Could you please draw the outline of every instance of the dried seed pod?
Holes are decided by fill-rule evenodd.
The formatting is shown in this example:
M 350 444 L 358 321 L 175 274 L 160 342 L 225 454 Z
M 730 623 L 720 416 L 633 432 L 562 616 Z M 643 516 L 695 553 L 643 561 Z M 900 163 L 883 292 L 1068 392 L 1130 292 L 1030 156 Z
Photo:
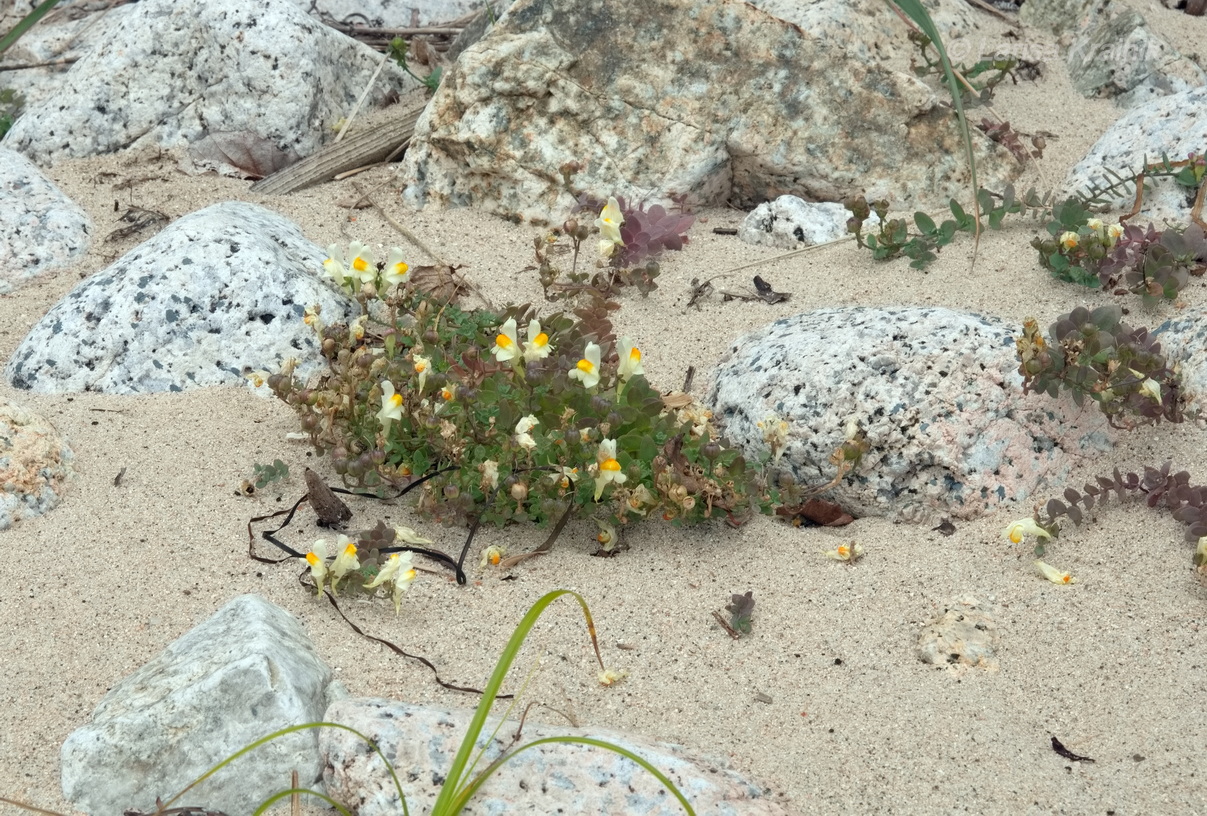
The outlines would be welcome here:
M 351 518 L 352 512 L 342 500 L 337 497 L 334 493 L 313 470 L 307 468 L 305 472 L 305 479 L 308 491 L 308 501 L 324 526 L 339 526 Z

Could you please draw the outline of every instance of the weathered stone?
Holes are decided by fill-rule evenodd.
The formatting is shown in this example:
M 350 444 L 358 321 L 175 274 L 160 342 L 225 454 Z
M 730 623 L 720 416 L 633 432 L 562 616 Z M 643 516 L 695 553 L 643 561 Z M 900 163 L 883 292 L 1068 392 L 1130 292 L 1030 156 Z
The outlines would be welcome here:
M 506 216 L 561 221 L 576 201 L 565 188 L 560 168 L 574 161 L 582 164 L 572 183 L 599 198 L 618 193 L 635 200 L 664 201 L 672 194 L 686 194 L 688 203 L 750 207 L 783 194 L 834 202 L 856 192 L 892 199 L 894 206 L 932 208 L 967 191 L 967 164 L 953 116 L 918 79 L 868 63 L 803 33 L 799 28 L 737 0 L 654 0 L 644 3 L 601 4 L 590 0 L 518 0 L 481 41 L 466 50 L 445 79 L 419 122 L 404 164 L 404 200 L 412 205 L 477 206 Z M 992 188 L 1016 176 L 1020 165 L 1003 149 L 974 134 L 982 182 Z
M 1020 8 L 1020 19 L 1029 24 L 1045 28 L 1059 35 L 1068 35 L 1070 43 L 1065 56 L 1073 86 L 1087 97 L 1116 97 L 1119 104 L 1131 108 L 1156 98 L 1192 89 L 1207 83 L 1207 75 L 1191 60 L 1184 57 L 1162 38 L 1152 32 L 1141 14 L 1116 0 L 1027 0 Z
M 90 723 L 71 733 L 62 747 L 62 781 L 64 797 L 89 814 L 108 816 L 131 808 L 154 813 L 156 797 L 169 798 L 220 761 L 249 744 L 281 728 L 320 720 L 330 701 L 331 670 L 318 655 L 303 628 L 291 614 L 254 594 L 236 597 L 108 692 L 94 712 Z M 322 771 L 317 752 L 317 728 L 291 733 L 256 749 L 193 789 L 180 804 L 200 806 L 235 816 L 247 816 L 265 798 L 288 787 L 291 772 L 297 769 L 302 788 L 319 786 Z
M 91 223 L 84 211 L 71 201 L 30 162 L 18 153 L 0 146 L 0 294 L 11 292 L 31 279 L 50 271 L 67 265 L 86 254 L 90 243 Z
M 304 377 L 320 368 L 321 359 L 313 330 L 302 322 L 305 308 L 317 302 L 327 323 L 349 318 L 355 305 L 318 277 L 326 253 L 305 239 L 297 227 L 282 216 L 253 204 L 227 201 L 181 218 L 104 270 L 89 277 L 50 309 L 19 345 L 4 372 L 15 387 L 49 394 L 88 391 L 125 394 L 183 390 L 213 385 L 242 383 L 244 371 L 278 368 L 286 358 L 299 358 L 298 375 Z
M 682 814 L 682 806 L 652 775 L 630 760 L 603 749 L 580 745 L 548 744 L 517 754 L 490 777 L 472 800 L 472 812 L 518 814 Z M 332 704 L 324 720 L 350 726 L 375 741 L 396 770 L 411 813 L 429 813 L 474 713 L 371 699 L 348 699 Z M 727 768 L 722 762 L 697 755 L 682 747 L 603 730 L 527 724 L 523 728 L 523 743 L 551 736 L 591 737 L 618 744 L 650 762 L 679 788 L 699 814 L 715 816 L 781 816 L 788 812 L 776 797 Z M 355 736 L 343 730 L 322 729 L 319 746 L 328 794 L 361 816 L 396 816 L 401 808 L 396 789 L 379 757 Z M 496 759 L 509 743 L 513 728 L 504 726 L 495 739 L 488 739 L 494 721 L 477 743 L 486 750 L 478 769 Z
M 1085 192 L 1095 180 L 1103 187 L 1112 181 L 1103 172 L 1108 169 L 1127 175 L 1139 171 L 1145 161 L 1155 162 L 1164 154 L 1172 161 L 1185 161 L 1193 151 L 1201 160 L 1207 148 L 1207 86 L 1158 99 L 1128 112 L 1106 131 L 1085 156 L 1068 174 L 1065 185 L 1070 192 Z M 1144 196 L 1143 215 L 1159 223 L 1168 220 L 1173 223 L 1188 224 L 1196 190 L 1180 186 L 1168 179 L 1155 182 L 1153 192 Z M 1128 187 L 1109 200 L 1112 207 L 1119 210 L 1130 210 L 1134 202 L 1134 188 Z
M 1053 492 L 1079 456 L 1108 448 L 1108 425 L 1098 412 L 1077 410 L 1070 401 L 1033 394 L 1024 397 L 1014 347 L 1016 327 L 996 319 L 940 308 L 848 308 L 820 309 L 781 320 L 737 340 L 716 370 L 706 399 L 727 438 L 754 460 L 768 456 L 768 441 L 781 420 L 788 424 L 778 466 L 792 473 L 799 485 L 820 485 L 836 474 L 830 458 L 848 438 L 848 423 L 856 422 L 870 445 L 858 469 L 825 495 L 856 515 L 885 515 L 906 520 L 932 519 L 940 515 L 969 519 L 1002 506 Z
M 382 57 L 367 46 L 321 24 L 289 0 L 271 0 L 251 6 L 230 0 L 145 0 L 118 21 L 104 21 L 106 36 L 63 76 L 59 94 L 28 109 L 13 126 L 4 143 L 41 163 L 143 146 L 184 147 L 216 131 L 248 131 L 273 143 L 276 147 L 306 155 L 321 145 L 325 135 L 353 106 Z M 417 87 L 397 66 L 389 65 L 374 86 L 369 104 L 380 103 L 391 90 Z
M 786 250 L 838 240 L 848 234 L 846 224 L 852 214 L 841 204 L 826 202 L 806 202 L 797 197 L 785 195 L 756 207 L 743 221 L 739 228 L 738 237 L 748 244 L 771 246 Z M 879 223 L 879 217 L 874 212 L 865 222 L 869 228 Z
M 73 455 L 71 449 L 47 420 L 6 399 L 0 398 L 0 530 L 5 530 L 23 518 L 42 515 L 57 506 L 73 473 L 71 466 Z
M 861 61 L 890 62 L 903 69 L 917 53 L 917 48 L 909 38 L 910 28 L 896 11 L 882 0 L 751 0 L 750 4 L 774 16 L 798 26 L 807 33 L 828 44 L 840 46 Z M 939 31 L 949 52 L 958 46 L 958 40 L 979 30 L 980 26 L 974 10 L 966 3 L 947 0 L 921 0 Z
M 393 28 L 428 27 L 450 22 L 482 8 L 484 4 L 483 0 L 294 0 L 298 5 L 320 19 L 350 22 L 364 26 Z M 497 7 L 507 4 L 494 0 L 491 4 Z M 502 8 L 497 8 L 496 14 L 502 13 Z
M 1171 366 L 1176 365 L 1179 372 L 1185 417 L 1207 423 L 1207 309 L 1200 304 L 1192 306 L 1151 330 L 1154 338 L 1160 342 L 1162 352 Z
M 999 636 L 993 607 L 972 597 L 964 597 L 946 609 L 943 614 L 922 629 L 918 637 L 917 654 L 922 662 L 950 668 L 957 671 L 969 668 L 997 669 L 995 655 Z

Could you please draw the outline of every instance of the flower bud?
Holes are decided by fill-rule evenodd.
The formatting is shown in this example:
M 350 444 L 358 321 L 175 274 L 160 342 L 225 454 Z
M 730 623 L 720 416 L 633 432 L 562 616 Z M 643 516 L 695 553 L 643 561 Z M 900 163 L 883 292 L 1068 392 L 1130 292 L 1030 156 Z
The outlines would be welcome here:
M 520 502 L 527 500 L 528 496 L 528 487 L 523 481 L 518 481 L 510 486 L 510 495 L 515 501 Z

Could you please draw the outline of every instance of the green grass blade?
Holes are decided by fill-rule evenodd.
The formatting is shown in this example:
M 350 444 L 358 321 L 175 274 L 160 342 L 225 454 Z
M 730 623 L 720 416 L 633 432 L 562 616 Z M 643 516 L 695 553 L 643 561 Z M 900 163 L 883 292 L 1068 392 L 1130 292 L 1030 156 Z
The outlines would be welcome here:
M 295 793 L 312 795 L 325 801 L 332 807 L 336 809 L 344 816 L 352 816 L 348 809 L 327 795 L 311 789 L 301 788 L 292 788 L 276 793 L 267 799 L 253 812 L 252 816 L 260 816 L 276 802 Z
M 459 813 L 490 775 L 505 763 L 526 750 L 545 744 L 559 743 L 568 744 L 581 744 L 606 749 L 633 761 L 652 775 L 673 795 L 678 799 L 688 816 L 695 816 L 695 812 L 686 798 L 670 779 L 642 757 L 618 745 L 594 738 L 570 736 L 557 736 L 535 740 L 497 759 L 463 789 L 454 803 L 455 807 L 451 814 Z
M 886 0 L 897 7 L 929 37 L 940 57 L 946 82 L 957 114 L 959 127 L 964 144 L 970 170 L 973 199 L 977 222 L 976 236 L 979 242 L 979 207 L 976 201 L 976 196 L 979 189 L 971 133 L 966 117 L 963 105 L 961 88 L 938 30 L 921 0 Z
M 342 724 L 329 722 L 316 722 L 291 726 L 272 733 L 244 747 L 212 767 L 161 806 L 161 810 L 166 810 L 190 790 L 235 760 L 266 743 L 291 733 L 309 729 L 327 727 L 345 730 L 353 734 L 369 745 L 382 760 L 390 774 L 399 796 L 404 816 L 410 816 L 400 782 L 392 765 L 375 742 L 351 727 Z
M 15 43 L 33 26 L 39 22 L 60 0 L 45 0 L 18 22 L 16 26 L 0 39 L 0 54 L 2 54 Z
M 509 639 L 483 692 L 482 697 L 447 775 L 432 811 L 433 816 L 458 813 L 452 807 L 460 790 L 467 781 L 467 766 L 476 743 L 504 680 L 524 641 L 540 616 L 553 601 L 564 595 L 572 595 L 578 602 L 583 611 L 597 659 L 603 668 L 593 620 L 585 600 L 578 593 L 568 590 L 557 590 L 548 593 L 538 600 L 528 611 Z

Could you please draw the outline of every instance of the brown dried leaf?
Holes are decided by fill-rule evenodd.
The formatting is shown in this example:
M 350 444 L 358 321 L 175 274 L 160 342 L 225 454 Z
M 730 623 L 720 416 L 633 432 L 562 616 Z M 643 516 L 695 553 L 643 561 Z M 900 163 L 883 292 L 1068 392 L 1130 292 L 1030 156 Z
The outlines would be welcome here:
M 426 293 L 439 302 L 456 304 L 462 294 L 470 291 L 470 285 L 457 271 L 460 267 L 448 265 L 439 266 L 420 266 L 411 268 L 410 277 L 413 286 L 420 291 Z

